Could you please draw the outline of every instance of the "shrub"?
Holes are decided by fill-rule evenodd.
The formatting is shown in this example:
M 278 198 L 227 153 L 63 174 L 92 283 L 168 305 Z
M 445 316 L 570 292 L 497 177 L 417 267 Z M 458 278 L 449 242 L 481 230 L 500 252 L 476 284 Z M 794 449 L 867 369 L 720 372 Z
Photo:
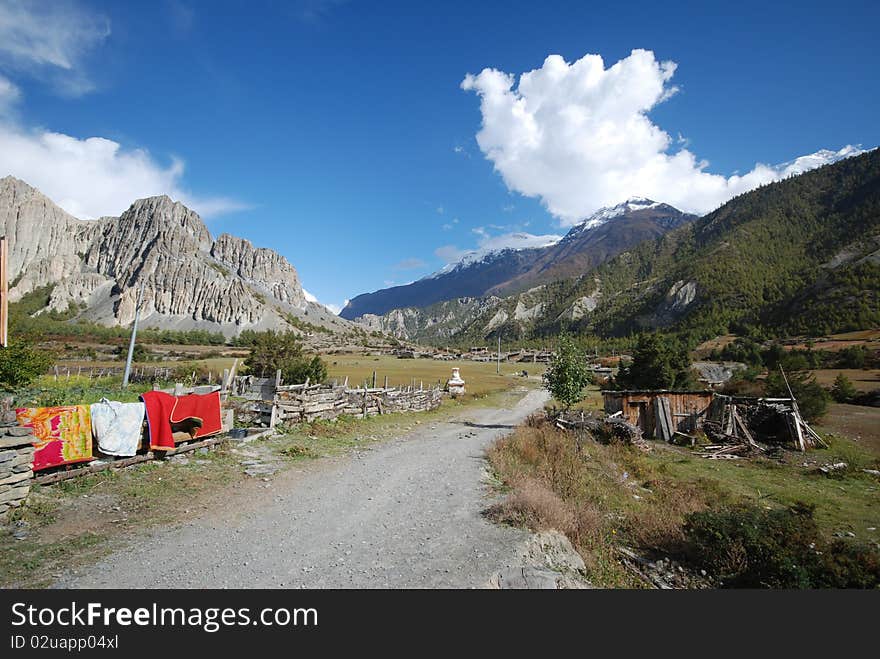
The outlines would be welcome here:
M 142 344 L 136 342 L 132 351 L 132 361 L 136 363 L 148 361 L 151 357 L 152 353 Z M 123 360 L 127 360 L 129 346 L 127 342 L 116 347 L 115 352 L 116 356 Z
M 864 346 L 850 346 L 840 351 L 838 355 L 839 359 L 839 364 L 841 368 L 858 369 L 864 367 L 867 361 L 868 351 Z
M 0 349 L 0 387 L 6 390 L 13 390 L 30 385 L 35 379 L 46 372 L 51 365 L 53 360 L 50 354 L 43 350 L 39 350 L 24 342 L 17 341 L 10 343 L 8 347 Z
M 688 515 L 685 525 L 686 550 L 692 562 L 718 577 L 725 587 L 792 588 L 816 588 L 821 587 L 848 588 L 872 588 L 880 584 L 880 554 L 866 547 L 838 541 L 828 544 L 821 536 L 813 516 L 814 506 L 798 504 L 790 508 L 768 510 L 752 505 L 745 505 L 701 511 Z

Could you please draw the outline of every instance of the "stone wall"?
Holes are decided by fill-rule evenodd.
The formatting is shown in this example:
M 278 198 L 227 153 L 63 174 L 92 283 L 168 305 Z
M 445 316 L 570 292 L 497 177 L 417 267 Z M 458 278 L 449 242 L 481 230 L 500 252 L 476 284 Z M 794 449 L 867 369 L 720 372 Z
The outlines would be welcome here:
M 286 422 L 290 423 L 309 422 L 320 419 L 334 419 L 341 415 L 359 416 L 364 417 L 397 412 L 419 412 L 437 408 L 441 404 L 442 392 L 439 388 L 383 388 L 351 389 L 344 386 L 322 385 L 306 386 L 302 384 L 277 388 L 274 401 L 276 418 L 274 422 Z
M 20 427 L 14 422 L 0 423 L 0 521 L 4 520 L 11 510 L 21 505 L 29 494 L 33 473 L 32 469 L 34 449 L 32 431 L 28 428 Z

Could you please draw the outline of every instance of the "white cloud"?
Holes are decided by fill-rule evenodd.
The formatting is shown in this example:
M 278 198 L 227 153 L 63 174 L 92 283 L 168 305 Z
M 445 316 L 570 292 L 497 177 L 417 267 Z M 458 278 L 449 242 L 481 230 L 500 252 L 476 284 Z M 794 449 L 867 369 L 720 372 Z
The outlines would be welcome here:
M 0 5 L 0 59 L 11 67 L 37 77 L 48 77 L 54 82 L 58 91 L 70 95 L 80 95 L 95 87 L 79 66 L 86 54 L 110 35 L 110 21 L 105 17 L 85 10 L 74 2 L 66 0 L 4 0 Z
M 182 186 L 184 162 L 175 158 L 166 166 L 156 162 L 148 152 L 142 149 L 125 149 L 119 143 L 100 137 L 80 138 L 39 129 L 29 130 L 8 122 L 0 121 L 0 176 L 11 174 L 37 188 L 74 216 L 85 219 L 120 214 L 136 199 L 166 193 L 206 217 L 249 208 L 245 203 L 223 197 L 202 197 L 191 193 Z
M 447 264 L 455 263 L 461 260 L 471 250 L 464 250 L 452 245 L 445 245 L 437 248 L 434 252 L 437 257 Z
M 4 75 L 0 73 L 0 177 L 11 174 L 37 188 L 74 216 L 86 219 L 123 213 L 135 199 L 164 194 L 169 195 L 206 217 L 247 209 L 249 205 L 228 197 L 205 197 L 192 193 L 183 186 L 184 162 L 175 157 L 166 165 L 159 163 L 143 148 L 124 148 L 117 142 L 100 137 L 80 138 L 24 124 L 17 107 L 22 95 L 19 88 Z M 101 16 L 93 16 L 70 2 L 25 2 L 0 0 L 0 67 L 41 77 L 45 69 L 62 70 L 65 76 L 53 79 L 56 86 L 70 92 L 82 92 L 92 85 L 79 69 L 83 56 L 109 35 L 109 22 Z
M 393 269 L 398 271 L 407 270 L 417 270 L 425 267 L 428 265 L 421 259 L 413 257 L 402 260 L 393 266 Z
M 303 292 L 304 296 L 308 302 L 319 304 L 323 306 L 329 310 L 334 314 L 338 315 L 344 305 L 340 305 L 331 303 L 326 304 L 319 301 L 317 297 L 304 288 L 303 287 Z M 348 300 L 344 303 L 347 304 Z
M 552 234 L 546 235 L 536 235 L 523 232 L 513 232 L 491 236 L 483 227 L 479 227 L 471 231 L 479 236 L 478 245 L 475 249 L 461 249 L 454 245 L 444 245 L 435 250 L 434 254 L 447 265 L 458 263 L 464 259 L 471 260 L 477 259 L 489 253 L 507 249 L 521 249 L 547 246 L 558 242 L 562 236 Z
M 479 94 L 483 122 L 476 141 L 510 189 L 527 196 L 539 198 L 564 227 L 575 223 L 604 206 L 609 206 L 636 195 L 666 202 L 688 212 L 706 213 L 734 196 L 782 177 L 782 171 L 759 163 L 746 175 L 725 177 L 705 171 L 709 164 L 685 148 L 682 135 L 674 139 L 648 118 L 649 111 L 678 91 L 670 82 L 676 69 L 675 62 L 659 62 L 651 51 L 633 49 L 632 54 L 607 68 L 599 55 L 588 55 L 570 64 L 557 54 L 547 57 L 541 68 L 522 74 L 517 82 L 515 76 L 489 67 L 477 75 L 467 74 L 460 87 Z M 674 142 L 682 148 L 671 153 Z
M 0 74 L 0 117 L 10 111 L 12 107 L 20 98 L 20 91 L 16 85 Z

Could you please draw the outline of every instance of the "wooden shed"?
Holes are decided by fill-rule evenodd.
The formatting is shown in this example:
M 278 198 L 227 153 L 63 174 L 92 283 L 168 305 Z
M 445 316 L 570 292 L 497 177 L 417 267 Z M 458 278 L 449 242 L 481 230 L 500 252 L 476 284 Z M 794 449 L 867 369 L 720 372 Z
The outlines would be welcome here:
M 675 431 L 691 432 L 700 426 L 715 395 L 712 391 L 631 390 L 617 391 L 607 390 L 603 392 L 605 414 L 622 416 L 627 422 L 639 428 L 644 437 L 654 437 L 669 441 Z

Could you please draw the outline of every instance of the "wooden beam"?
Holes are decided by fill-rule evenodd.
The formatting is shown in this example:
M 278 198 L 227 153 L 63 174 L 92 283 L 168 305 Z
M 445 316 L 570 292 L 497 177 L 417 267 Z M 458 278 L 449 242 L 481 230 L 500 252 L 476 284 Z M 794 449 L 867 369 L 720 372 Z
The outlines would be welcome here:
M 0 347 L 5 348 L 8 346 L 8 241 L 6 237 L 0 237 Z
M 91 463 L 85 466 L 35 477 L 32 483 L 36 485 L 45 485 L 63 481 L 77 477 L 100 472 L 109 469 L 120 469 L 160 458 L 160 452 L 149 451 L 135 456 L 97 464 Z M 165 457 L 193 451 L 200 448 L 212 446 L 225 440 L 226 436 L 216 436 L 203 440 L 181 445 L 172 450 L 163 452 Z

